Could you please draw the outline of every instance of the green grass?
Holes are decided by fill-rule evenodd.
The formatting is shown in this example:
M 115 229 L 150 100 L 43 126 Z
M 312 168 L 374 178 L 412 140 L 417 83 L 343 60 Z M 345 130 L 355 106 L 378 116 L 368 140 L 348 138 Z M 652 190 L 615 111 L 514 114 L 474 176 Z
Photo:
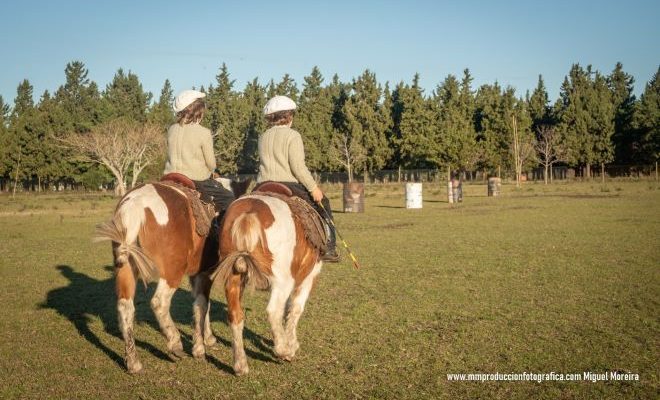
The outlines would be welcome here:
M 94 225 L 110 217 L 117 199 L 100 195 L 0 196 L 0 328 L 0 398 L 503 398 L 657 398 L 660 392 L 658 372 L 660 341 L 660 186 L 654 182 L 618 181 L 545 185 L 529 183 L 518 189 L 505 185 L 501 198 L 487 198 L 485 185 L 466 185 L 464 204 L 449 205 L 442 185 L 424 185 L 424 209 L 405 210 L 403 185 L 367 186 L 365 214 L 336 214 L 336 221 L 364 268 L 355 272 L 349 262 L 325 266 L 299 325 L 300 350 L 294 363 L 277 362 L 271 352 L 271 338 L 265 312 L 267 293 L 246 294 L 246 347 L 251 370 L 247 377 L 235 378 L 231 373 L 230 331 L 226 324 L 226 307 L 220 290 L 213 290 L 212 326 L 221 343 L 208 353 L 206 363 L 189 358 L 173 364 L 164 354 L 166 347 L 147 302 L 154 286 L 138 289 L 136 334 L 138 351 L 146 372 L 131 377 L 122 366 L 123 346 L 117 326 L 109 245 L 90 243 Z M 447 373 L 578 372 L 628 371 L 640 374 L 640 382 L 449 382 Z M 191 298 L 187 283 L 176 293 L 171 311 L 183 335 L 185 351 L 191 351 Z M 341 208 L 340 187 L 328 187 L 334 209 Z

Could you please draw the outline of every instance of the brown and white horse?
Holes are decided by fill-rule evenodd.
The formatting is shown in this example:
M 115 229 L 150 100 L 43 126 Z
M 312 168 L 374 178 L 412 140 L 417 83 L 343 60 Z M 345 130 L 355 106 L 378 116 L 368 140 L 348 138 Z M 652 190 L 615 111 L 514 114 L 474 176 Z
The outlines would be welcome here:
M 211 285 L 209 274 L 218 264 L 218 240 L 210 240 L 196 233 L 193 213 L 190 201 L 184 192 L 170 185 L 151 183 L 132 190 L 121 199 L 111 220 L 97 229 L 97 240 L 112 240 L 116 279 L 117 306 L 119 325 L 125 344 L 125 360 L 128 371 L 132 373 L 140 372 L 143 368 L 136 351 L 133 330 L 135 312 L 134 301 L 137 280 L 142 279 L 145 283 L 157 280 L 157 287 L 150 303 L 162 332 L 167 339 L 167 347 L 171 358 L 185 357 L 179 332 L 170 315 L 170 301 L 185 275 L 190 277 L 194 302 L 193 306 L 194 328 L 192 354 L 197 358 L 204 358 L 206 346 L 216 344 L 216 339 L 211 330 L 209 320 L 209 296 Z M 231 184 L 231 189 L 237 197 L 245 192 L 249 182 Z M 223 185 L 228 186 L 226 179 Z
M 236 375 L 246 374 L 249 370 L 243 343 L 244 314 L 241 305 L 241 298 L 246 285 L 253 285 L 260 289 L 270 288 L 271 292 L 267 312 L 274 340 L 274 352 L 279 358 L 291 361 L 299 347 L 296 331 L 297 325 L 315 280 L 322 267 L 320 252 L 306 239 L 302 225 L 292 216 L 292 212 L 287 203 L 280 199 L 255 192 L 232 203 L 225 215 L 220 238 L 220 256 L 223 261 L 217 272 L 217 281 L 224 285 L 227 301 L 229 321 L 232 333 L 233 367 Z

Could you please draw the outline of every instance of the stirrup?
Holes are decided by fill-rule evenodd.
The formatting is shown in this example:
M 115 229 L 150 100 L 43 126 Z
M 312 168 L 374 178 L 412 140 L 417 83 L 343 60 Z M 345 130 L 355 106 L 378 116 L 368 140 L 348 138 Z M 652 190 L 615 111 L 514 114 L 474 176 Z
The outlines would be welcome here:
M 340 262 L 341 258 L 339 254 L 336 250 L 332 250 L 334 251 L 328 251 L 321 255 L 321 260 L 325 262 L 332 263 L 336 263 Z

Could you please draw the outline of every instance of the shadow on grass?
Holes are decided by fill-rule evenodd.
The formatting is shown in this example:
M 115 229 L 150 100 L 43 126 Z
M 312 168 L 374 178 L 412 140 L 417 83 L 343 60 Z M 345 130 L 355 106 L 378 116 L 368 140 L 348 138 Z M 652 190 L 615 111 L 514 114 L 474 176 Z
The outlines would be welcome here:
M 96 317 L 102 321 L 105 332 L 124 342 L 119 329 L 113 276 L 99 280 L 76 271 L 69 265 L 57 265 L 56 268 L 70 281 L 67 286 L 54 289 L 48 293 L 46 301 L 40 305 L 41 308 L 53 309 L 70 321 L 81 336 L 99 349 L 123 369 L 124 365 L 123 356 L 104 344 L 99 337 L 89 326 L 92 318 Z M 138 286 L 135 297 L 136 321 L 145 322 L 153 329 L 160 332 L 159 325 L 148 304 L 155 291 L 154 283 L 145 290 L 143 286 Z M 193 299 L 190 291 L 180 288 L 173 297 L 170 311 L 173 320 L 178 324 L 191 324 Z M 246 353 L 251 358 L 267 362 L 277 362 L 273 357 L 272 342 L 245 327 L 244 337 L 257 348 L 259 353 L 246 348 Z M 211 321 L 219 320 L 227 324 L 227 310 L 225 304 L 211 299 Z M 166 353 L 155 346 L 136 337 L 136 345 L 146 350 L 157 358 L 172 362 L 171 358 Z M 233 373 L 233 368 L 207 353 L 207 360 L 223 371 Z M 181 335 L 185 350 L 190 354 L 192 347 L 192 338 L 183 332 Z M 218 343 L 231 348 L 231 341 L 218 337 Z M 106 265 L 105 270 L 112 272 L 115 268 Z M 166 348 L 164 339 L 161 347 Z

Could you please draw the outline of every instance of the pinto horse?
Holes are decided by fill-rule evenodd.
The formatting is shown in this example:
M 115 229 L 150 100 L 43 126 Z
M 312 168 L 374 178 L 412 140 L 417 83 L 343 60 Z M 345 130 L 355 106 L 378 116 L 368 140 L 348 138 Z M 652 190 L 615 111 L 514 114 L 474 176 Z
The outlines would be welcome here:
M 127 193 L 118 204 L 112 220 L 98 227 L 96 240 L 112 240 L 116 279 L 116 288 L 119 325 L 125 344 L 125 363 L 130 374 L 140 372 L 143 367 L 136 352 L 133 328 L 135 311 L 134 300 L 137 279 L 142 279 L 144 283 L 157 280 L 157 287 L 150 303 L 162 332 L 167 340 L 167 347 L 171 358 L 177 359 L 185 356 L 179 333 L 170 314 L 171 299 L 185 275 L 189 275 L 194 299 L 193 310 L 194 322 L 193 357 L 204 358 L 206 346 L 212 346 L 217 342 L 209 324 L 209 296 L 211 287 L 210 272 L 218 266 L 218 242 L 196 234 L 194 217 L 190 200 L 183 191 L 174 186 L 150 182 Z M 250 182 L 230 182 L 225 178 L 221 183 L 238 197 L 245 192 Z
M 267 312 L 274 340 L 274 352 L 280 359 L 291 361 L 299 347 L 296 331 L 298 322 L 316 278 L 322 267 L 320 251 L 312 245 L 305 236 L 302 224 L 292 216 L 292 211 L 286 202 L 278 198 L 254 192 L 233 202 L 225 214 L 220 237 L 220 257 L 223 261 L 213 279 L 224 285 L 228 309 L 228 316 L 232 334 L 233 368 L 236 375 L 243 375 L 249 372 L 243 341 L 244 315 L 241 305 L 241 298 L 246 285 L 264 289 L 271 288 L 270 299 L 267 306 Z

